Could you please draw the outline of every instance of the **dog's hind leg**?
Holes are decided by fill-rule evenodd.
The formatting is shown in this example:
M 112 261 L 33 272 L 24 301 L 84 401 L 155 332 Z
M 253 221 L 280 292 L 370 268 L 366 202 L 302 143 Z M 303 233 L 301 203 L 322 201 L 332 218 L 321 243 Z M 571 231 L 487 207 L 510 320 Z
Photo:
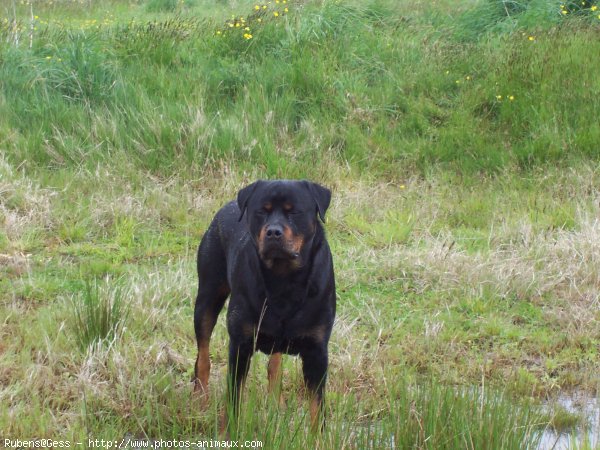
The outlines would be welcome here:
M 220 243 L 215 222 L 209 228 L 203 238 L 198 251 L 198 270 L 199 284 L 194 313 L 194 325 L 197 342 L 198 352 L 195 368 L 194 391 L 205 395 L 208 393 L 208 384 L 210 369 L 209 346 L 211 335 L 220 312 L 230 292 L 230 288 L 227 282 L 226 273 L 226 259 Z

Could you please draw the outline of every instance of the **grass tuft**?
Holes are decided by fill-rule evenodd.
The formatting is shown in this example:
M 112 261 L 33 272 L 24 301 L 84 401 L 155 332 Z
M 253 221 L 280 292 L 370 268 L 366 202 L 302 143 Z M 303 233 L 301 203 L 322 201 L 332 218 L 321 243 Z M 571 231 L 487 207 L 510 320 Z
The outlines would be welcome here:
M 123 303 L 123 292 L 118 286 L 112 291 L 101 290 L 97 282 L 92 283 L 86 280 L 84 291 L 81 296 L 75 297 L 72 304 L 73 312 L 75 338 L 79 348 L 83 351 L 89 347 L 102 342 L 110 342 L 117 338 L 122 330 L 127 317 L 128 310 Z

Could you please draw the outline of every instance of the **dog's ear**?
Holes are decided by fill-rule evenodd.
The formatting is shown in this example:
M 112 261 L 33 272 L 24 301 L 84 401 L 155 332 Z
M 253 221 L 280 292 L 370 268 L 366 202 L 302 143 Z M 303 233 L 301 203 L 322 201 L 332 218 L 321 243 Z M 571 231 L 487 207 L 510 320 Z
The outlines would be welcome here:
M 331 191 L 328 189 L 318 184 L 308 181 L 304 181 L 305 184 L 312 196 L 316 203 L 317 208 L 316 209 L 319 216 L 322 222 L 325 222 L 325 213 L 328 208 L 330 204 L 331 196 Z
M 259 185 L 263 183 L 263 181 L 259 180 L 242 189 L 238 192 L 237 199 L 237 203 L 241 213 L 238 221 L 241 221 L 247 208 L 249 200 L 256 189 Z

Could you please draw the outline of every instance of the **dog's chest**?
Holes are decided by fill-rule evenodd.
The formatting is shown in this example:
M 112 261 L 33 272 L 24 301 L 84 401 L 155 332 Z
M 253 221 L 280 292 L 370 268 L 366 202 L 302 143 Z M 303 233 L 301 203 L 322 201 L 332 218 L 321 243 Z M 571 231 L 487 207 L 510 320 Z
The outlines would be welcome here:
M 274 293 L 267 293 L 265 307 L 265 317 L 272 321 L 283 321 L 291 319 L 297 312 L 305 306 L 306 300 L 306 289 L 291 288 L 280 292 Z
M 297 326 L 298 320 L 303 314 L 303 309 L 306 308 L 308 290 L 306 285 L 302 286 L 295 283 L 290 283 L 287 285 L 279 285 L 274 289 L 267 289 L 264 308 L 259 319 L 259 333 L 263 333 L 276 338 L 286 339 L 290 339 L 296 336 L 299 331 Z

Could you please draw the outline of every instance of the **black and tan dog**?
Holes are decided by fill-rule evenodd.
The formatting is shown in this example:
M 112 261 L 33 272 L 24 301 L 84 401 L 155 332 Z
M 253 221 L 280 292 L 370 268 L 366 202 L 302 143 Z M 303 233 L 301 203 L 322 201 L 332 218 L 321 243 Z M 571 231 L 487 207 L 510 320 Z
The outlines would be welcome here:
M 217 318 L 228 296 L 231 295 L 227 313 L 227 328 L 230 337 L 228 371 L 228 398 L 235 410 L 238 404 L 241 385 L 248 371 L 251 357 L 257 349 L 271 356 L 268 365 L 269 390 L 273 390 L 279 376 L 282 353 L 298 355 L 302 358 L 304 380 L 311 397 L 311 421 L 314 428 L 319 427 L 328 365 L 328 344 L 335 315 L 335 285 L 331 253 L 318 217 L 323 221 L 331 198 L 329 190 L 317 184 L 306 181 L 279 180 L 275 181 L 258 181 L 240 190 L 236 202 L 230 202 L 217 213 L 202 240 L 198 252 L 199 289 L 195 306 L 194 321 L 198 350 L 195 372 L 195 391 L 206 395 L 210 370 L 209 343 Z

